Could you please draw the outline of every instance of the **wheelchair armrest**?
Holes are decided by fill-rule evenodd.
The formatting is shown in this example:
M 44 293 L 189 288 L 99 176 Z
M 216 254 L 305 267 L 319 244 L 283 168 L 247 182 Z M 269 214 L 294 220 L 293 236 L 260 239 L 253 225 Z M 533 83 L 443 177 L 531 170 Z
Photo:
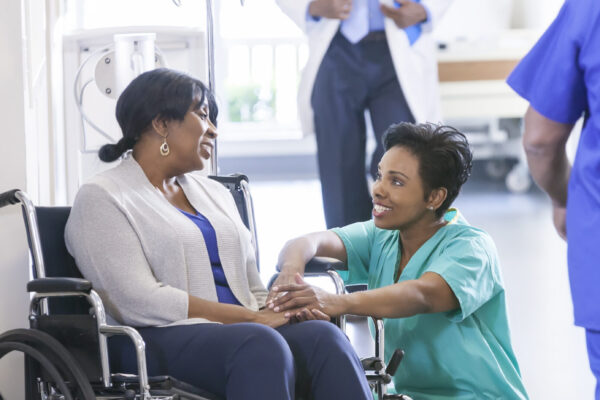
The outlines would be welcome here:
M 316 273 L 325 272 L 329 270 L 347 270 L 347 266 L 342 262 L 338 260 L 333 258 L 323 257 L 315 257 L 306 264 L 305 269 L 305 273 Z
M 366 284 L 349 284 L 345 285 L 346 292 L 351 293 L 352 293 L 369 290 L 368 289 L 368 285 Z
M 81 292 L 89 294 L 92 288 L 91 282 L 87 280 L 78 278 L 39 278 L 28 282 L 27 287 L 28 292 L 48 293 L 69 292 Z
M 250 182 L 247 176 L 243 174 L 237 173 L 232 174 L 223 176 L 219 176 L 211 175 L 207 177 L 218 182 L 226 186 L 229 185 L 233 185 L 239 187 L 242 181 Z

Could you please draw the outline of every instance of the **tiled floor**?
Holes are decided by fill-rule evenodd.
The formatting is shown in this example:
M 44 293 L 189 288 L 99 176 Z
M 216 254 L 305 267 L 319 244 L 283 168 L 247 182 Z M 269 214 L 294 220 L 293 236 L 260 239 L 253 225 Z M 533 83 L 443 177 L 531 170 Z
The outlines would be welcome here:
M 514 346 L 526 386 L 532 399 L 593 399 L 594 380 L 588 368 L 583 330 L 572 325 L 572 309 L 566 269 L 566 245 L 555 233 L 552 225 L 550 204 L 542 194 L 535 190 L 528 194 L 518 195 L 507 192 L 502 185 L 475 180 L 469 183 L 455 204 L 471 223 L 488 231 L 495 240 L 501 259 L 507 294 Z M 287 239 L 307 232 L 324 229 L 324 223 L 320 197 L 320 186 L 317 180 L 299 181 L 256 182 L 252 185 L 261 254 L 261 274 L 266 282 L 273 272 L 278 252 Z

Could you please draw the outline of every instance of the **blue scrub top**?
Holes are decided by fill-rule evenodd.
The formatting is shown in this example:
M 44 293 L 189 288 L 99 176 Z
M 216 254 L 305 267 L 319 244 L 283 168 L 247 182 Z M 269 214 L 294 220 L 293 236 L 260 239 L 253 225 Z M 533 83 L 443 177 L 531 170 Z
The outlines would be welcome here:
M 446 281 L 459 301 L 460 308 L 449 312 L 417 315 L 405 318 L 384 318 L 386 362 L 397 347 L 407 352 L 393 380 L 397 391 L 422 400 L 528 399 L 511 343 L 504 289 L 496 250 L 493 241 L 486 233 L 469 225 L 455 209 L 446 214 L 447 225 L 441 228 L 417 250 L 400 275 L 398 283 L 417 279 L 427 272 L 437 273 Z M 369 290 L 394 284 L 394 274 L 400 258 L 399 231 L 378 229 L 372 220 L 332 229 L 343 241 L 347 254 L 348 271 L 343 277 L 346 283 L 368 283 Z
M 562 123 L 574 123 L 583 115 L 585 120 L 569 181 L 567 211 L 568 262 L 575 317 L 575 324 L 589 329 L 600 330 L 600 240 L 600 0 L 567 0 L 555 20 L 533 48 L 524 58 L 508 78 L 508 84 L 520 95 L 530 102 L 531 107 L 547 118 Z
M 241 305 L 233 293 L 227 281 L 219 256 L 215 230 L 214 229 L 206 217 L 199 213 L 195 214 L 195 215 L 182 210 L 179 210 L 195 224 L 202 232 L 209 256 L 209 257 L 214 278 L 217 296 L 220 303 L 226 303 L 230 304 Z

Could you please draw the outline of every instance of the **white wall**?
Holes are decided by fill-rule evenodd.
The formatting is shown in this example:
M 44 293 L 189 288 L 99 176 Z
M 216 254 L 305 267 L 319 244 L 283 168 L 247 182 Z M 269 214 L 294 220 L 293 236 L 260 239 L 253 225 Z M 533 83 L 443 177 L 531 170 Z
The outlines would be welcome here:
M 0 137 L 0 191 L 16 188 L 26 188 L 25 125 L 25 77 L 21 36 L 22 29 L 21 18 L 21 1 L 9 1 L 3 3 L 0 19 L 0 53 L 7 62 L 0 63 L 0 117 L 2 121 L 2 129 Z M 24 229 L 19 207 L 0 208 L 0 271 L 2 278 L 0 282 L 0 332 L 19 327 L 25 327 L 28 297 L 25 291 L 28 259 Z M 0 360 L 0 393 L 7 399 L 23 398 L 23 370 L 22 357 L 13 354 Z
M 0 192 L 15 188 L 27 191 L 34 203 L 45 205 L 53 204 L 55 181 L 54 148 L 56 127 L 60 125 L 60 114 L 52 112 L 50 83 L 52 74 L 48 55 L 52 45 L 48 38 L 55 27 L 60 3 L 55 0 L 15 0 L 4 3 L 0 15 L 0 53 L 6 62 L 0 63 L 0 116 L 2 123 L 0 138 Z M 29 274 L 29 260 L 24 226 L 19 205 L 0 209 L 0 332 L 27 326 L 28 296 L 25 289 Z M 23 357 L 16 352 L 0 360 L 0 393 L 7 399 L 23 398 Z

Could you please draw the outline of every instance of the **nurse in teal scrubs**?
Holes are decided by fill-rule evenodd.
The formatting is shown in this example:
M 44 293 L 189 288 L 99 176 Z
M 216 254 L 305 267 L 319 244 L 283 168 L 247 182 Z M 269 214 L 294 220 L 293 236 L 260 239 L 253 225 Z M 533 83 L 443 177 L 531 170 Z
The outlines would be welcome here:
M 312 233 L 289 241 L 278 256 L 281 273 L 270 292 L 269 307 L 299 320 L 324 319 L 342 314 L 372 316 L 384 319 L 386 361 L 395 348 L 403 348 L 407 353 L 394 378 L 395 389 L 416 399 L 528 399 L 511 343 L 503 282 L 496 248 L 490 236 L 480 229 L 471 226 L 457 210 L 449 208 L 470 174 L 472 157 L 465 135 L 450 127 L 434 125 L 401 123 L 390 127 L 384 137 L 385 153 L 379 165 L 379 173 L 373 188 L 373 219 L 323 232 Z M 306 262 L 315 256 L 334 257 L 346 263 L 348 270 L 344 277 L 346 283 L 368 283 L 369 290 L 351 294 L 335 295 L 307 285 L 301 278 Z

